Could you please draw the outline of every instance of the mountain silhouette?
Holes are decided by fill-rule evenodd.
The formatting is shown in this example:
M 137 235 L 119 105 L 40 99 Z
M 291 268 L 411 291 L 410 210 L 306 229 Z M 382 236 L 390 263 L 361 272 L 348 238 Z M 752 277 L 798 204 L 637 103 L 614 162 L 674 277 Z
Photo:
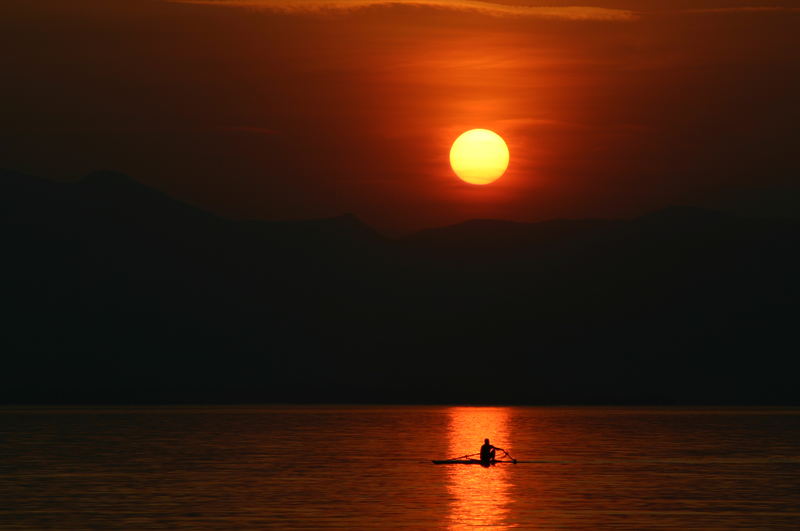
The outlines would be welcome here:
M 476 220 L 387 239 L 351 214 L 328 219 L 274 222 L 231 220 L 216 216 L 113 172 L 99 172 L 66 184 L 5 171 L 0 172 L 0 215 L 4 245 L 3 383 L 0 398 L 4 403 L 263 402 L 418 402 L 798 404 L 800 392 L 795 384 L 800 253 L 797 219 L 790 216 L 757 216 L 730 210 L 675 206 L 630 220 L 558 220 L 536 223 Z

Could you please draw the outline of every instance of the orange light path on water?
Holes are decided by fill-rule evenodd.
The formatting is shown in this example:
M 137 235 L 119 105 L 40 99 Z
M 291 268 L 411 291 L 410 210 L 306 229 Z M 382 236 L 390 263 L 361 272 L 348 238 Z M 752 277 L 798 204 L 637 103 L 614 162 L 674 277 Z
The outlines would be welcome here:
M 477 465 L 447 465 L 448 480 L 447 486 L 451 501 L 448 522 L 449 529 L 463 529 L 477 527 L 488 527 L 492 529 L 507 529 L 506 519 L 510 511 L 509 505 L 511 500 L 509 474 L 511 465 L 500 464 L 487 468 Z M 478 452 L 485 438 L 489 438 L 493 445 L 504 448 L 512 454 L 509 424 L 510 412 L 509 408 L 489 408 L 455 407 L 448 410 L 449 418 L 448 438 L 450 457 L 454 457 Z M 498 452 L 498 459 L 503 454 Z

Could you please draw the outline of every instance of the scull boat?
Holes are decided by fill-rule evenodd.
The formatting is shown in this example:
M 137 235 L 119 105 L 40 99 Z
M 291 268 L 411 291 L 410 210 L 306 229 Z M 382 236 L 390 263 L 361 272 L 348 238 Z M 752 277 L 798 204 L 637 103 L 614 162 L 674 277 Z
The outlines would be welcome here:
M 489 466 L 500 463 L 508 463 L 515 464 L 517 463 L 516 459 L 508 460 L 497 460 L 489 461 L 485 462 L 478 459 L 448 459 L 444 460 L 432 460 L 432 463 L 437 465 L 452 464 L 466 464 L 470 465 L 474 464 L 486 466 Z
M 449 459 L 441 460 L 432 460 L 432 463 L 436 465 L 453 464 L 465 464 L 469 465 L 476 464 L 486 467 L 492 466 L 499 463 L 506 463 L 516 464 L 517 460 L 510 455 L 507 451 L 500 449 L 508 460 L 500 459 L 494 459 L 485 461 L 483 460 L 472 458 L 475 456 L 480 454 L 470 454 Z

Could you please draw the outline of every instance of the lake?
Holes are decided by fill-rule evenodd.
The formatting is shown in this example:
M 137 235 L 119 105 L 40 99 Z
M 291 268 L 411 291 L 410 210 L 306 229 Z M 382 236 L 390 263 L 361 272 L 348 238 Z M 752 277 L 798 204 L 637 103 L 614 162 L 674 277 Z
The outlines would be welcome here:
M 730 409 L 388 406 L 65 408 L 0 408 L 0 529 L 154 529 L 177 528 L 205 529 L 382 528 L 435 529 L 800 529 L 800 409 Z M 486 436 L 521 462 L 484 468 L 472 465 L 433 465 L 430 460 L 476 453 Z

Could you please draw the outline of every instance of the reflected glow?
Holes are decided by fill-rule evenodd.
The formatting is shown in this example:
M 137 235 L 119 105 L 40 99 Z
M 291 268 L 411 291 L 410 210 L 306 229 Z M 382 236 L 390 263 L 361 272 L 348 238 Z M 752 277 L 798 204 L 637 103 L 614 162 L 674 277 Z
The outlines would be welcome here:
M 489 527 L 493 529 L 508 529 L 507 518 L 509 514 L 510 490 L 511 484 L 509 478 L 513 465 L 501 464 L 487 468 L 477 465 L 447 465 L 448 477 L 448 490 L 451 500 L 449 516 L 449 529 L 459 529 L 477 527 Z M 449 424 L 448 437 L 450 457 L 478 452 L 484 438 L 489 438 L 492 444 L 504 448 L 514 455 L 511 445 L 509 426 L 510 410 L 506 408 L 486 408 L 454 407 L 449 410 Z

